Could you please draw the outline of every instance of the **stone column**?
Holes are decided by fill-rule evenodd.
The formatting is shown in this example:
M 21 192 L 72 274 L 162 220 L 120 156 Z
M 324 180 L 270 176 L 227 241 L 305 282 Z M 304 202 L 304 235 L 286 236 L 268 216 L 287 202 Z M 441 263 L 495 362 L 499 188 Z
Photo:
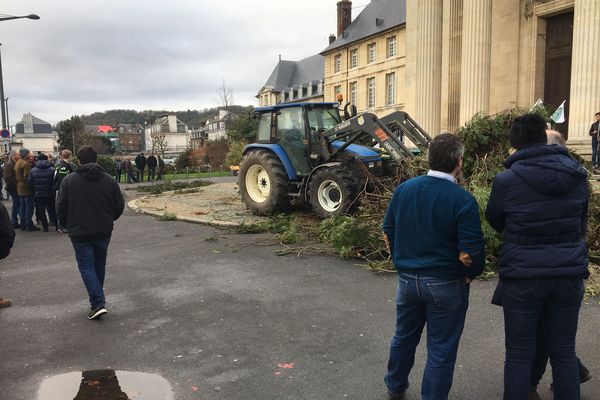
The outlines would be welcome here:
M 573 47 L 569 118 L 569 139 L 589 141 L 589 129 L 594 120 L 594 114 L 600 110 L 600 2 L 596 0 L 579 0 L 575 1 Z
M 460 123 L 463 124 L 468 121 L 478 112 L 488 113 L 489 107 L 490 79 L 491 48 L 492 0 L 464 0 L 463 5 L 462 54 L 461 74 Z
M 417 8 L 417 37 L 416 72 L 416 112 L 415 119 L 429 134 L 436 135 L 440 133 L 441 115 L 442 42 L 443 4 L 443 0 L 419 0 Z
M 462 14 L 463 0 L 450 0 L 449 11 L 449 56 L 448 61 L 449 65 L 448 74 L 448 132 L 454 132 L 460 127 L 461 69 L 462 37 Z

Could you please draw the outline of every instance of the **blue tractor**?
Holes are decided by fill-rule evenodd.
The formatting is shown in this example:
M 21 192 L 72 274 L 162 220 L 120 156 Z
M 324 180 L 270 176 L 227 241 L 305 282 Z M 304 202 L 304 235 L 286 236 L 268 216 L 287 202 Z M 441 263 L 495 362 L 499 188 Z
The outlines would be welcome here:
M 371 113 L 349 115 L 346 109 L 344 122 L 340 116 L 338 103 L 293 103 L 258 108 L 253 112 L 258 120 L 257 141 L 245 147 L 239 173 L 239 184 L 242 200 L 250 210 L 259 215 L 270 215 L 287 209 L 291 206 L 309 203 L 313 210 L 322 218 L 352 212 L 359 204 L 361 196 L 369 187 L 369 177 L 395 176 L 404 161 L 415 156 L 415 151 L 426 150 L 431 138 L 421 127 L 404 112 L 395 112 L 381 119 Z M 404 135 L 418 148 L 410 150 L 403 142 Z

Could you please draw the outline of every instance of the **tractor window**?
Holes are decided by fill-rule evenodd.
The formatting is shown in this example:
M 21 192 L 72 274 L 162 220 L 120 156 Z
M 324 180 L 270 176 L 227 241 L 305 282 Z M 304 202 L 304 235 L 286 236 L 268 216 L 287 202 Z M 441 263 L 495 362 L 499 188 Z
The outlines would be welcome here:
M 271 113 L 264 113 L 260 115 L 258 126 L 258 141 L 270 142 L 271 136 Z
M 328 130 L 336 126 L 340 121 L 339 115 L 339 111 L 335 108 L 319 109 L 315 108 L 308 111 L 308 120 L 311 131 L 315 132 L 322 128 Z
M 302 111 L 302 107 L 283 108 L 278 112 L 277 119 L 277 134 L 278 142 L 287 154 L 294 168 L 299 175 L 304 175 L 309 171 L 309 167 L 306 154 L 305 135 L 305 131 Z

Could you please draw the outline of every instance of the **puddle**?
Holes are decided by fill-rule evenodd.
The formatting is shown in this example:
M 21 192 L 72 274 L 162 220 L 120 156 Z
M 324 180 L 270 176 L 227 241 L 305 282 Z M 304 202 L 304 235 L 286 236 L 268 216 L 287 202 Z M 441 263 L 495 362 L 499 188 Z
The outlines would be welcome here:
M 160 400 L 174 400 L 173 390 L 168 381 L 159 375 L 146 373 L 108 370 L 91 370 L 89 371 L 67 373 L 44 379 L 38 392 L 37 400 Z

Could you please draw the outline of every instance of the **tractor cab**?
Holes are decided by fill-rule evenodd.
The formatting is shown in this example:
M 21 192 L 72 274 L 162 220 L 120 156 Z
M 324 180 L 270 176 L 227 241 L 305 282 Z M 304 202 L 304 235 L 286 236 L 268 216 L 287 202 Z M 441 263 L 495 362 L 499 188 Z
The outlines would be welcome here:
M 320 147 L 318 133 L 331 129 L 341 122 L 337 103 L 297 103 L 258 108 L 255 111 L 259 119 L 258 124 L 258 143 L 269 144 L 278 144 L 282 148 L 290 162 L 295 174 L 299 177 L 308 175 L 317 162 L 310 154 L 318 154 Z

